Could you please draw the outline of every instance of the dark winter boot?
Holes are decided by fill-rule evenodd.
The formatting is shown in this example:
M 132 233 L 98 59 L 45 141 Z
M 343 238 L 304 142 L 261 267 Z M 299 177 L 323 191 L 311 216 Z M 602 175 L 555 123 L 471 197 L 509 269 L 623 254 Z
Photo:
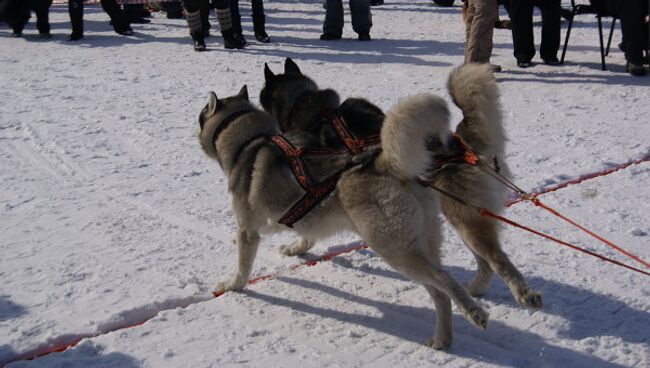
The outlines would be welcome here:
M 262 31 L 263 32 L 255 32 L 255 36 L 256 40 L 262 43 L 270 43 L 270 38 L 266 32 Z
M 231 15 L 230 8 L 223 9 L 216 9 L 217 17 L 221 30 L 222 35 L 224 39 L 224 47 L 227 49 L 240 49 L 246 47 L 246 42 L 242 35 L 234 31 L 232 21 Z
M 194 49 L 195 51 L 200 52 L 208 50 L 206 45 L 203 37 L 194 38 L 193 36 Z
M 227 49 L 241 49 L 245 47 L 247 43 L 241 34 L 234 33 L 232 29 L 221 32 L 224 40 L 224 47 Z
M 206 51 L 207 48 L 205 44 L 204 38 L 204 34 L 202 26 L 201 12 L 198 10 L 190 13 L 189 10 L 186 14 L 188 25 L 190 30 L 190 34 L 193 40 L 194 46 L 194 51 Z

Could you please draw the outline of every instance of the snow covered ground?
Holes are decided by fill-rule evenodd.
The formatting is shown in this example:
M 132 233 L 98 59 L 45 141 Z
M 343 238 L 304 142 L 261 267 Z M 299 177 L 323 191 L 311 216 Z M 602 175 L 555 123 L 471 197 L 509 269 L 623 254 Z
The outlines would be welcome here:
M 244 293 L 228 293 L 214 300 L 209 293 L 214 282 L 232 272 L 236 251 L 231 241 L 234 225 L 224 177 L 216 164 L 205 157 L 196 140 L 197 116 L 210 89 L 222 96 L 235 93 L 246 83 L 255 101 L 263 84 L 263 63 L 280 72 L 284 58 L 290 57 L 322 87 L 336 88 L 343 97 L 362 95 L 387 110 L 402 97 L 424 91 L 446 96 L 446 75 L 462 61 L 464 34 L 459 8 L 436 8 L 428 0 L 392 1 L 373 9 L 373 42 L 359 43 L 351 29 L 347 7 L 344 41 L 319 42 L 324 12 L 320 0 L 266 2 L 270 46 L 256 43 L 241 51 L 224 51 L 218 37 L 208 38 L 209 53 L 194 53 L 183 20 L 169 20 L 157 13 L 149 25 L 136 25 L 133 38 L 115 35 L 99 6 L 86 7 L 86 37 L 76 44 L 64 41 L 70 31 L 66 6 L 54 6 L 50 12 L 54 39 L 41 41 L 32 22 L 21 39 L 10 38 L 7 27 L 0 28 L 0 363 L 13 367 L 223 367 L 237 365 L 255 367 L 646 367 L 650 366 L 650 279 L 506 226 L 503 246 L 533 286 L 544 293 L 545 308 L 536 312 L 517 307 L 502 281 L 495 279 L 486 297 L 479 299 L 492 318 L 485 332 L 471 327 L 454 308 L 454 344 L 448 352 L 434 351 L 422 344 L 433 333 L 435 310 L 425 290 L 392 271 L 370 250 L 357 251 L 314 266 L 291 270 L 287 267 L 303 261 L 279 255 L 278 246 L 294 239 L 290 232 L 265 240 L 256 262 L 254 276 L 279 272 L 279 277 L 253 285 Z M 516 68 L 509 30 L 495 30 L 493 61 L 505 67 L 498 76 L 509 141 L 507 158 L 518 184 L 527 190 L 545 188 L 645 156 L 650 152 L 650 79 L 626 75 L 623 55 L 615 46 L 621 39 L 617 31 L 606 71 L 600 71 L 596 21 L 586 17 L 577 20 L 564 67 Z M 543 196 L 545 202 L 648 261 L 650 257 L 650 163 L 644 163 Z M 506 216 L 608 256 L 642 268 L 561 221 L 526 203 L 507 208 Z M 444 262 L 455 277 L 465 282 L 473 276 L 474 260 L 456 235 L 445 226 Z M 20 358 L 90 335 L 72 349 L 25 362 Z M 357 239 L 352 234 L 342 234 L 313 248 L 314 255 Z M 248 3 L 241 2 L 246 37 L 253 39 Z M 148 319 L 143 325 L 109 332 Z

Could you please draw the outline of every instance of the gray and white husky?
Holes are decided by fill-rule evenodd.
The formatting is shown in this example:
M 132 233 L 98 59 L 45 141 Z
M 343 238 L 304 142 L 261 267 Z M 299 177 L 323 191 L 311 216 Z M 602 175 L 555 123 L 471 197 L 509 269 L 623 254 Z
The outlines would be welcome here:
M 376 155 L 370 155 L 343 173 L 330 195 L 304 217 L 293 225 L 293 230 L 305 239 L 319 239 L 337 232 L 348 230 L 358 233 L 386 263 L 405 276 L 424 286 L 433 299 L 437 312 L 435 334 L 426 343 L 436 349 L 448 348 L 452 340 L 452 300 L 468 321 L 480 328 L 486 328 L 489 314 L 479 306 L 465 288 L 443 269 L 440 258 L 441 235 L 438 203 L 432 190 L 420 184 L 418 178 L 429 171 L 434 162 L 433 150 L 445 150 L 449 131 L 449 111 L 443 99 L 429 94 L 420 94 L 404 100 L 387 113 L 381 132 L 382 150 Z M 289 229 L 277 222 L 305 193 L 293 176 L 290 164 L 281 150 L 269 136 L 281 134 L 277 120 L 270 115 L 257 109 L 249 101 L 245 86 L 238 95 L 222 99 L 211 93 L 207 104 L 200 114 L 200 143 L 207 155 L 217 160 L 227 177 L 237 223 L 238 262 L 234 276 L 215 285 L 217 290 L 238 290 L 244 288 L 250 275 L 261 234 Z M 286 135 L 298 147 L 301 143 L 301 132 Z
M 325 109 L 339 108 L 353 133 L 369 135 L 376 134 L 382 129 L 383 117 L 381 110 L 364 99 L 349 99 L 339 106 L 337 92 L 330 90 L 321 90 L 313 80 L 302 73 L 294 61 L 288 58 L 284 61 L 284 74 L 275 74 L 265 65 L 265 84 L 260 94 L 261 105 L 279 120 L 283 133 L 300 132 L 315 135 L 320 142 L 331 142 L 333 139 L 323 140 L 323 132 L 333 128 L 323 122 L 317 113 Z M 477 64 L 466 64 L 455 69 L 450 75 L 447 88 L 455 103 L 463 112 L 464 120 L 456 127 L 456 132 L 475 152 L 489 161 L 495 156 L 500 158 L 501 174 L 508 177 L 509 171 L 503 159 L 506 138 L 502 124 L 498 87 L 489 66 Z M 440 201 L 443 213 L 475 256 L 477 263 L 477 274 L 467 287 L 472 296 L 481 296 L 486 292 L 494 271 L 505 281 L 516 301 L 522 306 L 537 308 L 542 306 L 541 294 L 529 288 L 524 278 L 501 248 L 497 225 L 493 219 L 481 216 L 474 208 L 463 205 L 448 196 L 440 195 Z M 506 194 L 502 185 L 489 177 L 476 166 L 452 162 L 443 166 L 432 180 L 436 187 L 477 206 L 487 208 L 496 213 L 501 213 Z M 393 120 L 426 120 L 426 110 L 408 98 L 392 111 Z M 313 239 L 303 239 L 280 249 L 282 253 L 288 255 L 302 255 L 314 245 Z M 297 113 L 302 111 L 312 112 L 311 114 Z M 392 143 L 382 141 L 383 145 Z

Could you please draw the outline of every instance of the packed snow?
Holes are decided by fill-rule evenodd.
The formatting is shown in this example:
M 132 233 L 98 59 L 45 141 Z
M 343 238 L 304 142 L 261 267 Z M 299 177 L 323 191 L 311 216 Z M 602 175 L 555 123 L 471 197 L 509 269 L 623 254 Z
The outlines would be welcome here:
M 51 7 L 52 40 L 40 40 L 33 20 L 20 38 L 12 38 L 6 25 L 0 29 L 0 365 L 11 367 L 336 367 L 650 367 L 650 284 L 647 276 L 604 262 L 511 227 L 503 226 L 503 247 L 533 287 L 543 291 L 545 306 L 540 310 L 525 310 L 516 304 L 501 279 L 495 278 L 486 296 L 477 300 L 491 315 L 485 332 L 469 325 L 454 306 L 454 343 L 449 351 L 436 351 L 423 344 L 433 333 L 436 312 L 426 291 L 389 268 L 370 248 L 344 254 L 311 267 L 291 268 L 305 260 L 279 255 L 279 246 L 296 239 L 290 232 L 264 239 L 255 264 L 254 277 L 274 273 L 276 277 L 215 299 L 210 294 L 213 284 L 233 272 L 237 249 L 232 243 L 235 226 L 225 178 L 217 164 L 206 157 L 197 143 L 197 116 L 212 89 L 221 97 L 235 93 L 246 83 L 255 103 L 262 85 L 264 62 L 278 73 L 289 56 L 323 88 L 335 88 L 342 97 L 362 96 L 387 110 L 401 98 L 420 92 L 436 93 L 451 102 L 445 88 L 447 76 L 463 59 L 464 30 L 458 5 L 440 9 L 427 0 L 389 1 L 373 9 L 372 42 L 358 42 L 352 30 L 347 6 L 343 41 L 319 41 L 324 13 L 321 0 L 284 0 L 265 3 L 270 45 L 253 41 L 249 3 L 241 2 L 245 34 L 251 43 L 245 50 L 223 50 L 220 37 L 208 37 L 209 52 L 194 53 L 185 22 L 155 13 L 151 24 L 134 25 L 135 37 L 116 36 L 99 6 L 86 6 L 84 40 L 66 42 L 70 29 L 66 6 Z M 533 192 L 647 156 L 650 151 L 650 78 L 628 76 L 617 30 L 605 72 L 601 71 L 596 20 L 584 15 L 575 22 L 565 65 L 518 69 L 513 58 L 510 30 L 495 30 L 493 60 L 505 70 L 497 75 L 509 142 L 506 156 L 518 185 Z M 650 163 L 646 162 L 541 196 L 544 201 L 587 228 L 650 261 Z M 639 268 L 644 267 L 531 204 L 519 203 L 505 209 L 505 215 L 531 227 Z M 448 225 L 444 225 L 444 266 L 463 283 L 473 276 L 475 260 Z M 359 239 L 345 232 L 314 247 L 311 258 Z M 24 358 L 84 337 L 77 346 L 32 360 Z M 460 121 L 460 112 L 452 106 L 453 121 Z M 539 17 L 536 13 L 536 35 L 539 42 Z M 214 16 L 212 34 L 219 35 Z

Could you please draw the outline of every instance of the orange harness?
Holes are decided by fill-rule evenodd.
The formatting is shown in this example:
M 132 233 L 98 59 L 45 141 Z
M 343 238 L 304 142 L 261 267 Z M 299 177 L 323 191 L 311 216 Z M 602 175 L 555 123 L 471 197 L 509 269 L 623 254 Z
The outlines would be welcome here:
M 333 112 L 328 115 L 328 120 L 346 147 L 342 149 L 318 148 L 298 148 L 281 135 L 272 136 L 271 140 L 281 149 L 289 161 L 295 178 L 301 187 L 306 191 L 305 195 L 292 206 L 278 222 L 292 228 L 293 224 L 301 219 L 335 189 L 337 183 L 343 173 L 352 166 L 350 160 L 343 169 L 320 182 L 316 182 L 309 173 L 303 158 L 307 156 L 316 156 L 348 154 L 357 155 L 373 147 L 379 148 L 380 138 L 379 134 L 357 139 L 350 131 L 343 118 L 337 112 Z

